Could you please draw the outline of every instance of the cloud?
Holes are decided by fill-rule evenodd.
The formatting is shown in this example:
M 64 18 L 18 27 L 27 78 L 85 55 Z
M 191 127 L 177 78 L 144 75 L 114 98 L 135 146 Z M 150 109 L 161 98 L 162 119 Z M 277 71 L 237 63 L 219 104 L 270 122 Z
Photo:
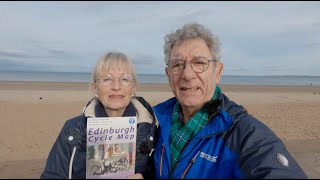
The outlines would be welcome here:
M 143 53 L 135 53 L 132 58 L 134 63 L 137 65 L 163 65 L 165 64 L 161 62 L 163 61 L 158 58 L 160 57 L 156 57 L 152 55 Z
M 47 56 L 40 56 L 28 53 L 29 52 L 25 52 L 16 50 L 0 50 L 0 58 L 8 57 L 9 58 L 38 58 L 49 57 Z
M 50 56 L 48 57 L 62 58 L 69 59 L 69 58 L 74 56 L 74 54 L 73 53 L 61 48 L 53 47 L 49 47 L 52 46 L 57 46 L 52 43 L 48 42 L 43 42 L 35 40 L 31 40 L 31 44 L 35 47 L 32 48 L 38 49 L 36 50 L 42 53 L 47 54 Z
M 46 71 L 55 66 L 56 65 L 49 64 L 46 62 L 41 63 L 41 62 L 34 63 L 33 61 L 19 60 L 14 60 L 1 57 L 0 58 L 0 70 L 3 71 Z
M 290 65 L 273 65 L 271 66 L 266 66 L 262 67 L 262 69 L 267 70 L 289 70 L 296 69 L 288 66 Z
M 28 64 L 33 63 L 43 63 L 43 69 L 55 67 L 56 69 L 90 71 L 101 52 L 112 50 L 122 51 L 131 56 L 138 72 L 162 73 L 165 66 L 163 59 L 163 39 L 165 34 L 176 29 L 186 22 L 197 21 L 215 32 L 222 43 L 222 60 L 225 64 L 225 71 L 232 73 L 256 74 L 283 73 L 307 73 L 320 74 L 315 69 L 320 67 L 319 61 L 320 29 L 320 4 L 315 2 L 169 2 L 85 2 L 0 2 L 0 60 L 7 60 L 3 65 L 9 66 L 9 61 Z M 16 64 L 9 67 L 14 68 Z
M 134 64 L 136 70 L 138 74 L 164 74 L 165 64 L 163 60 L 158 57 L 153 56 L 153 55 L 142 53 L 134 53 L 136 54 L 132 55 L 132 60 Z

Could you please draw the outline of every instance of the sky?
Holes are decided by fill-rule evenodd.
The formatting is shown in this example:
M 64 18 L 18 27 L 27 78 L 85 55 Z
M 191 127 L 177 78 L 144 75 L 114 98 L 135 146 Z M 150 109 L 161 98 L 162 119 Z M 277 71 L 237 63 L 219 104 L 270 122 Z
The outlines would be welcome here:
M 63 72 L 91 72 L 97 60 L 104 54 L 110 51 L 118 51 L 123 52 L 131 58 L 138 74 L 165 74 L 165 66 L 163 48 L 165 35 L 172 32 L 181 27 L 186 23 L 195 22 L 202 24 L 216 35 L 221 43 L 221 60 L 224 64 L 223 75 L 291 75 L 320 76 L 320 2 L 312 1 L 307 2 L 297 1 L 261 1 L 251 2 L 247 1 L 235 2 L 180 1 L 173 2 L 165 1 L 149 2 L 145 1 L 127 2 L 98 1 L 94 2 L 84 1 L 48 1 L 10 2 L 0 1 L 0 71 L 40 71 Z

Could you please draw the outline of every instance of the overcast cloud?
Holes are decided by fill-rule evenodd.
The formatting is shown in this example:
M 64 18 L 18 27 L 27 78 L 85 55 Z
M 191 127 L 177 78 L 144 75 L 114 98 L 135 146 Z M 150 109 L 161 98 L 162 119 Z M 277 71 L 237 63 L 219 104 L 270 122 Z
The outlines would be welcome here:
M 163 51 L 164 35 L 180 27 L 185 23 L 193 21 L 199 22 L 217 34 L 222 44 L 221 49 L 225 75 L 309 75 L 320 76 L 320 2 L 275 2 L 161 2 L 56 2 L 52 1 L 42 2 L 24 2 L 0 2 L 0 71 L 56 71 L 91 72 L 96 60 L 103 54 L 109 51 L 122 51 L 132 58 L 138 74 L 164 74 L 165 65 Z

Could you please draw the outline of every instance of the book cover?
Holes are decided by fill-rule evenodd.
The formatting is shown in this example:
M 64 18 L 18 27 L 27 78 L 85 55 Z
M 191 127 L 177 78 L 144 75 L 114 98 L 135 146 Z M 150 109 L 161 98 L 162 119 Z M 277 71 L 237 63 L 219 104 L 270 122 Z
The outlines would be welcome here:
M 87 143 L 86 166 L 86 177 L 92 179 L 99 179 L 103 178 L 108 179 L 123 179 L 134 173 L 135 169 L 136 145 L 137 117 L 106 117 L 102 118 L 87 118 Z

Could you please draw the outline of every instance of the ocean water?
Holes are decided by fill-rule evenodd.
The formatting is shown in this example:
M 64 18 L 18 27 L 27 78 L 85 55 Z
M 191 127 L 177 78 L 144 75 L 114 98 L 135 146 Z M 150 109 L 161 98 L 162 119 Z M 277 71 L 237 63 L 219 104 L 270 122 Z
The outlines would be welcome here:
M 221 79 L 220 84 L 229 84 L 266 85 L 304 85 L 308 86 L 311 85 L 316 86 L 320 86 L 320 76 L 240 76 L 226 75 L 222 75 Z M 48 82 L 89 82 L 91 77 L 91 73 L 87 72 L 23 72 L 17 71 L 15 72 L 11 71 L 6 72 L 0 71 L 0 81 L 25 81 Z M 138 74 L 138 83 L 168 83 L 168 79 L 165 74 Z

